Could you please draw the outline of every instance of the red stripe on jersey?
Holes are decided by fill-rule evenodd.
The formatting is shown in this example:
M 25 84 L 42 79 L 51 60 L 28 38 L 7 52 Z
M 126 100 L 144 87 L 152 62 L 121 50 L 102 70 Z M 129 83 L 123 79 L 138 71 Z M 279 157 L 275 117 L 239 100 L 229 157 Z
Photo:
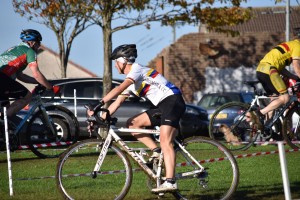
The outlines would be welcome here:
M 155 70 L 150 74 L 150 77 L 155 78 L 159 73 Z
M 150 85 L 147 84 L 143 90 L 141 92 L 143 97 L 144 96 L 145 96 L 148 91 L 149 91 Z
M 284 47 L 287 52 L 291 50 L 290 49 L 288 45 L 285 43 L 280 44 Z
M 275 74 L 273 73 L 278 73 L 277 69 L 271 69 L 270 71 L 270 75 Z

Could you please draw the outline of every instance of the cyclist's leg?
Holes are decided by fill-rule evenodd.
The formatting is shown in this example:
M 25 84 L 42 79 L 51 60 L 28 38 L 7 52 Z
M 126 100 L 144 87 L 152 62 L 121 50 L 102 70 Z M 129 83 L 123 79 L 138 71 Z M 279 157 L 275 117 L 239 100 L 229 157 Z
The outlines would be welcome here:
M 131 129 L 138 129 L 146 127 L 152 126 L 149 116 L 146 112 L 144 112 L 131 117 L 127 122 L 127 127 Z M 157 148 L 158 147 L 157 145 L 152 138 L 150 134 L 135 133 L 131 133 L 136 139 L 144 144 L 150 149 L 152 150 Z
M 179 128 L 179 122 L 181 117 L 185 111 L 185 104 L 183 99 L 181 95 L 171 95 L 163 100 L 159 105 L 159 108 L 162 114 L 161 117 L 160 141 L 161 146 L 164 156 L 164 160 L 166 172 L 166 181 L 161 185 L 156 188 L 152 189 L 152 192 L 162 192 L 173 191 L 177 190 L 176 178 L 174 174 L 175 172 L 175 153 L 173 145 L 173 141 L 176 135 L 176 129 Z
M 13 116 L 14 115 L 23 108 L 29 103 L 30 103 L 32 96 L 31 92 L 27 91 L 25 95 L 23 96 L 24 95 L 19 95 L 15 98 L 19 98 L 21 99 L 16 99 L 9 107 L 7 111 L 7 115 L 9 116 Z M 25 94 L 25 91 L 24 92 Z
M 1 81 L 0 83 L 2 88 L 1 87 L 0 93 L 5 96 L 6 96 L 7 100 L 10 96 L 10 98 L 15 98 L 16 100 L 8 107 L 7 111 L 7 115 L 10 117 L 14 115 L 29 103 L 31 99 L 31 94 L 29 90 L 24 86 L 20 83 L 16 81 L 2 73 L 0 73 L 0 77 Z M 5 84 L 1 84 L 4 80 L 5 82 Z
M 279 73 L 275 67 L 269 66 L 269 73 L 267 74 L 261 72 L 257 72 L 257 77 L 258 79 L 261 83 L 268 95 L 272 95 L 275 94 L 280 96 L 278 98 L 273 100 L 270 104 L 260 110 L 260 112 L 264 115 L 265 115 L 271 111 L 288 102 L 289 98 L 289 96 L 287 92 L 287 87 L 284 82 Z

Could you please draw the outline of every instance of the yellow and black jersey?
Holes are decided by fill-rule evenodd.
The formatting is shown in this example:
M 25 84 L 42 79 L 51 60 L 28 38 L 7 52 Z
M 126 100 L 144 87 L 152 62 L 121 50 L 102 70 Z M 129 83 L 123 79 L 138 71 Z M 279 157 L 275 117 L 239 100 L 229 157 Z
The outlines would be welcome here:
M 300 40 L 294 40 L 286 42 L 285 42 L 278 45 L 265 55 L 265 56 L 260 62 L 260 64 L 267 64 L 276 68 L 279 72 L 283 70 L 285 67 L 290 65 L 293 59 L 300 59 Z M 265 70 L 259 69 L 256 71 L 263 71 Z

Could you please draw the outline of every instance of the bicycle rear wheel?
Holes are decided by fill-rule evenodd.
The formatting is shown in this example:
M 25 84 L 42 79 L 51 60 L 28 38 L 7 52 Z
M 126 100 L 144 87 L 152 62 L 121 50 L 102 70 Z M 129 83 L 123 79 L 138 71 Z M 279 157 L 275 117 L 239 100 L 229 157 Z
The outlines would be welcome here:
M 67 124 L 62 120 L 58 118 L 54 118 L 52 119 L 50 115 L 45 116 L 41 110 L 38 110 L 32 117 L 28 123 L 26 131 L 26 136 L 29 147 L 34 154 L 41 158 L 51 158 L 58 157 L 66 148 L 68 146 L 74 141 L 69 141 L 70 138 L 66 137 L 62 132 L 68 132 Z M 50 125 L 47 121 L 51 121 Z
M 209 130 L 210 139 L 211 138 L 225 144 L 227 148 L 233 151 L 236 150 L 244 150 L 249 148 L 256 139 L 258 135 L 257 124 L 253 123 L 249 123 L 246 119 L 247 110 L 248 110 L 250 105 L 239 102 L 230 102 L 219 107 L 213 114 L 210 119 Z M 253 114 L 252 117 L 256 117 Z M 250 115 L 250 113 L 247 114 Z
M 130 188 L 132 180 L 132 169 L 129 161 L 125 154 L 117 147 L 113 144 L 109 146 L 107 154 L 105 157 L 100 170 L 95 178 L 91 177 L 93 171 L 103 145 L 102 140 L 93 139 L 89 139 L 77 143 L 69 147 L 59 158 L 56 170 L 56 181 L 57 187 L 62 195 L 66 199 L 103 199 L 107 200 L 114 199 L 123 199 Z
M 188 175 L 184 177 L 187 173 L 192 172 L 200 168 L 184 153 L 178 147 L 176 153 L 176 176 L 180 195 L 187 199 L 229 199 L 236 190 L 239 182 L 239 169 L 236 161 L 234 157 L 231 153 L 225 146 L 218 142 L 209 138 L 203 137 L 192 137 L 184 140 L 185 149 L 205 168 L 205 171 L 198 174 Z
M 300 142 L 299 144 L 300 138 L 300 109 L 297 104 L 290 109 L 284 118 L 283 125 L 283 136 L 288 145 L 294 149 L 296 149 L 300 148 Z

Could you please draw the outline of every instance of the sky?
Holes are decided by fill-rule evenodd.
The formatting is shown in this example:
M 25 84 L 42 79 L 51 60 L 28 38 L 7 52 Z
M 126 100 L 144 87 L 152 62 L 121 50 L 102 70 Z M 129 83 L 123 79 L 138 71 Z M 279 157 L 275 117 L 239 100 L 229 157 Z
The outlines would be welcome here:
M 165 48 L 172 44 L 174 39 L 173 29 L 170 27 L 161 27 L 159 23 L 153 23 L 150 30 L 146 29 L 143 25 L 119 31 L 113 34 L 113 48 L 126 43 L 133 43 L 137 44 L 138 54 L 137 62 L 143 65 L 147 65 L 151 60 Z M 42 24 L 30 21 L 14 12 L 11 0 L 1 0 L 0 7 L 0 53 L 4 52 L 7 49 L 20 43 L 19 35 L 22 29 L 37 29 L 43 36 L 42 44 L 55 51 L 57 53 L 59 49 L 56 37 L 53 31 Z M 101 77 L 103 74 L 103 52 L 102 31 L 99 26 L 91 26 L 76 37 L 73 42 L 69 59 L 97 75 Z M 248 0 L 248 2 L 241 5 L 244 7 L 256 7 L 275 6 L 275 0 Z M 186 34 L 198 32 L 198 27 L 189 25 L 175 27 L 176 29 L 175 33 L 177 39 Z M 124 78 L 124 75 L 119 75 L 117 71 L 113 67 L 113 78 Z M 290 5 L 295 6 L 299 5 L 297 0 L 290 0 Z M 284 2 L 276 5 L 277 6 L 286 6 L 285 0 Z

